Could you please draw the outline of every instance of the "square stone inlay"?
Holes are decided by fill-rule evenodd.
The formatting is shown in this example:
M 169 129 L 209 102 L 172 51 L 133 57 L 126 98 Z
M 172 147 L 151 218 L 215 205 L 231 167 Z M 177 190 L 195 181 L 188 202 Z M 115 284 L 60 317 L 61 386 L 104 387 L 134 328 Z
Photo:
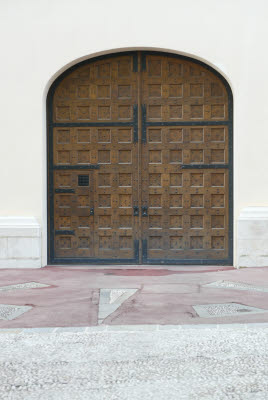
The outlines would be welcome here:
M 8 291 L 12 290 L 25 289 L 33 289 L 38 288 L 49 287 L 50 285 L 38 283 L 39 282 L 27 282 L 25 283 L 16 284 L 12 285 L 4 286 L 0 287 L 0 292 Z
M 243 290 L 251 291 L 268 292 L 268 287 L 266 287 L 258 286 L 240 282 L 229 281 L 221 280 L 222 281 L 218 281 L 203 285 L 201 286 L 205 287 L 220 288 L 226 289 Z
M 262 309 L 241 304 L 237 303 L 223 303 L 219 304 L 193 305 L 193 307 L 196 312 L 199 316 L 204 318 L 219 317 L 236 316 L 240 315 L 249 314 L 263 313 L 268 312 L 268 310 Z
M 28 311 L 32 309 L 34 307 L 28 306 L 22 306 L 14 305 L 0 304 L 0 320 L 12 320 L 18 317 Z

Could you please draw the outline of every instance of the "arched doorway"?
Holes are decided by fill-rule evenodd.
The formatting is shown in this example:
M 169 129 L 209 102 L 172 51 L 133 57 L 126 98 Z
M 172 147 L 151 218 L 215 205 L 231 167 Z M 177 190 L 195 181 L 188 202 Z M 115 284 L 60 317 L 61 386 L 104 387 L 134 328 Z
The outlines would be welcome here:
M 155 52 L 137 51 L 100 57 L 85 61 L 69 69 L 54 82 L 48 94 L 48 258 L 51 264 L 104 263 L 185 264 L 232 264 L 232 95 L 229 85 L 221 75 L 205 64 L 187 57 Z

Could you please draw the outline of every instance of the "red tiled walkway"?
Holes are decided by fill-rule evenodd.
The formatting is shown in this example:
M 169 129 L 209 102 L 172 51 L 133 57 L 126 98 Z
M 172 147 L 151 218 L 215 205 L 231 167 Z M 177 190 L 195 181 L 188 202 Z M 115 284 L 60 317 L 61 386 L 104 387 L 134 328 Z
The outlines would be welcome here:
M 235 269 L 231 267 L 205 267 L 182 266 L 178 267 L 148 266 L 96 267 L 53 267 L 38 269 L 0 270 L 0 304 L 29 305 L 34 308 L 11 321 L 0 320 L 0 328 L 62 327 L 98 325 L 98 306 L 100 289 L 111 288 L 119 289 L 138 288 L 137 292 L 127 300 L 115 311 L 104 320 L 104 324 L 120 325 L 127 324 L 208 324 L 255 322 L 268 322 L 268 292 L 212 288 L 201 286 L 207 283 L 224 280 L 268 287 L 268 268 Z M 191 305 L 206 304 L 212 303 L 238 303 L 267 310 L 263 313 L 223 317 L 199 318 Z M 43 288 L 1 291 L 1 286 L 13 285 L 28 282 L 38 282 L 51 286 Z

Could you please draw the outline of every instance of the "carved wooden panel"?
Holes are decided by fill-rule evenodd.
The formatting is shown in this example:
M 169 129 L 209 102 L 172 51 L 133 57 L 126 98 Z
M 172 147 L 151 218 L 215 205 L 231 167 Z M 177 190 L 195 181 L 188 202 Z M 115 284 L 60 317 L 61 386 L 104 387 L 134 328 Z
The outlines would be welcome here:
M 142 218 L 143 235 L 147 251 L 144 260 L 179 260 L 224 259 L 228 257 L 229 199 L 228 169 L 222 168 L 229 162 L 228 145 L 228 126 L 219 123 L 228 119 L 228 98 L 226 90 L 218 78 L 205 68 L 185 60 L 159 55 L 147 55 L 142 79 L 145 129 L 146 141 L 142 147 L 142 203 L 148 207 L 148 218 Z M 209 121 L 210 125 L 198 125 L 198 121 Z M 187 124 L 180 126 L 180 121 Z M 217 119 L 217 124 L 213 124 Z
M 74 230 L 75 234 L 68 238 L 68 248 L 65 243 L 62 248 L 62 236 L 58 234 L 56 238 L 56 256 L 61 257 L 134 258 L 134 241 L 136 237 L 135 220 L 133 216 L 133 207 L 138 204 L 138 193 L 137 178 L 138 170 L 137 166 L 138 160 L 137 146 L 132 144 L 133 128 L 115 128 L 110 129 L 111 141 L 108 148 L 102 136 L 104 130 L 99 128 L 91 128 L 91 135 L 90 150 L 77 150 L 80 145 L 73 145 L 71 152 L 73 153 L 72 160 L 78 160 L 73 164 L 84 165 L 95 160 L 101 169 L 96 170 L 55 170 L 54 175 L 55 188 L 56 192 L 54 196 L 55 224 L 55 230 Z M 91 152 L 91 159 L 79 159 L 79 151 Z M 89 186 L 79 186 L 79 178 L 89 176 Z M 58 189 L 72 189 L 74 193 L 57 193 Z M 70 131 L 76 132 L 78 128 L 71 128 Z M 90 215 L 92 207 L 95 215 Z M 72 138 L 78 137 L 73 133 Z
M 56 124 L 53 131 L 53 166 L 67 169 L 54 170 L 54 187 L 55 191 L 54 200 L 55 256 L 61 258 L 127 259 L 135 259 L 135 241 L 137 237 L 137 223 L 133 215 L 133 207 L 138 204 L 138 148 L 134 140 L 135 119 L 134 106 L 137 102 L 137 73 L 133 71 L 133 56 L 119 56 L 94 62 L 81 67 L 70 74 L 60 83 L 54 94 L 53 119 Z M 90 178 L 87 186 L 79 186 L 79 177 L 86 175 Z M 57 193 L 57 189 L 71 189 L 74 193 Z M 88 169 L 97 165 L 98 169 Z M 127 127 L 125 122 L 130 123 Z
M 133 105 L 137 103 L 137 73 L 133 72 L 133 56 L 117 56 L 119 57 L 105 58 L 91 63 L 87 63 L 66 76 L 57 88 L 54 95 L 53 110 L 53 122 L 106 122 L 131 121 L 133 118 Z
M 148 121 L 157 122 L 161 121 L 166 122 L 193 121 L 228 120 L 228 98 L 226 90 L 222 83 L 214 74 L 204 67 L 195 63 L 168 56 L 156 55 L 146 55 L 145 66 L 143 73 L 143 103 L 146 104 Z
M 230 151 L 230 112 L 228 93 L 221 79 L 205 66 L 182 57 L 138 52 L 99 59 L 84 63 L 67 74 L 56 87 L 51 104 L 49 125 L 51 130 L 50 159 L 50 222 L 54 252 L 52 259 L 94 262 L 166 262 L 197 262 L 227 260 L 229 256 L 230 222 L 230 196 L 229 189 L 231 178 L 229 173 Z

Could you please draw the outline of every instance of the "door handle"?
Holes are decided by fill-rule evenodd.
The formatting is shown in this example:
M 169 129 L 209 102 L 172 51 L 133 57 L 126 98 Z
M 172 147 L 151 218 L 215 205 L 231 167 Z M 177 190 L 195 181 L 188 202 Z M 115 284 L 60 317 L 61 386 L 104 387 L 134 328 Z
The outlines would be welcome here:
M 133 206 L 133 216 L 139 216 L 139 207 L 137 206 Z
M 148 215 L 148 206 L 142 206 L 142 217 L 147 217 Z

